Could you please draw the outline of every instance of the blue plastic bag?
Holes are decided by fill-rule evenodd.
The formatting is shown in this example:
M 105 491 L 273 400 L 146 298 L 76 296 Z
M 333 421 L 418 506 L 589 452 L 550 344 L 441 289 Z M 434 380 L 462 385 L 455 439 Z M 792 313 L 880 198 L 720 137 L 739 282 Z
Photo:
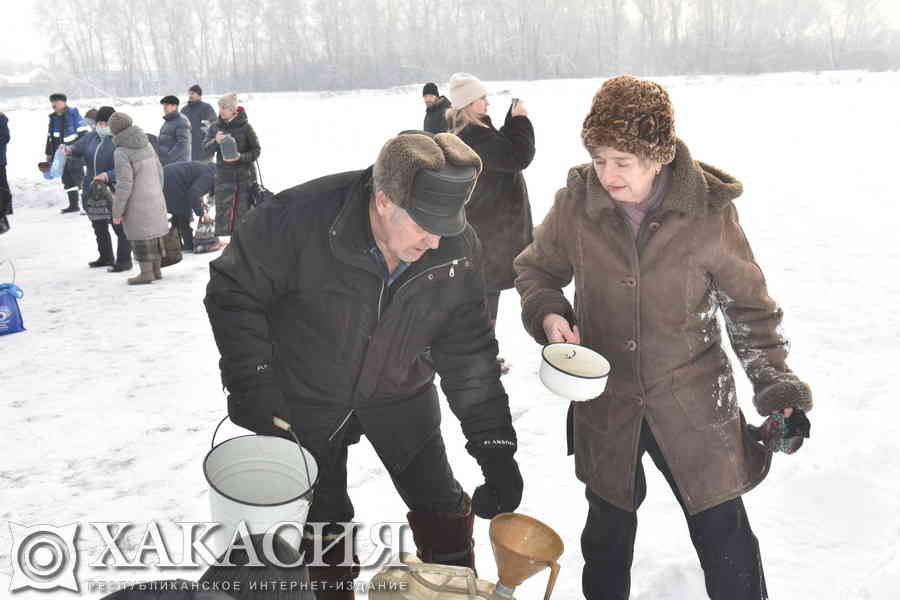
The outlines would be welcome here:
M 0 286 L 0 336 L 20 332 L 25 330 L 21 312 L 18 304 L 18 300 L 23 298 L 23 291 L 15 283 L 2 283 Z
M 65 146 L 64 145 L 60 145 L 55 152 L 50 170 L 44 173 L 43 174 L 44 178 L 49 180 L 60 177 L 63 175 L 65 164 L 67 160 L 67 156 L 64 150 Z

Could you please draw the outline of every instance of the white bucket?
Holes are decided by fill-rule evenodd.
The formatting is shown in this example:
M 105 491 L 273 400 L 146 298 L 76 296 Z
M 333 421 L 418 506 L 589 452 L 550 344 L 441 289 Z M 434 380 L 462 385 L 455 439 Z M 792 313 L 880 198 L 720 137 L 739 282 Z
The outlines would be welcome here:
M 294 441 L 275 436 L 263 435 L 246 435 L 232 438 L 212 447 L 204 459 L 203 468 L 209 487 L 211 520 L 222 525 L 212 532 L 210 548 L 218 558 L 223 554 L 232 540 L 238 523 L 243 521 L 251 535 L 263 534 L 277 523 L 288 522 L 298 525 L 279 529 L 279 536 L 294 548 L 299 548 L 303 529 L 318 477 L 318 465 L 312 454 L 301 446 L 292 430 L 288 430 Z M 213 435 L 213 445 L 219 427 Z

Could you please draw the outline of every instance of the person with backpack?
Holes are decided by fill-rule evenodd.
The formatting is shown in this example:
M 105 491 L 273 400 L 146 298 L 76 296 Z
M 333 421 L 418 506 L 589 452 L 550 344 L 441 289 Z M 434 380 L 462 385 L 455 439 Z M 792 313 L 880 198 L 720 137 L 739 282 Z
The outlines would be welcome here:
M 215 232 L 217 236 L 231 236 L 245 216 L 253 206 L 258 189 L 258 182 L 255 164 L 261 153 L 260 143 L 243 107 L 238 105 L 238 97 L 236 93 L 228 93 L 219 99 L 219 118 L 210 128 L 204 147 L 209 156 L 216 155 L 215 194 Z

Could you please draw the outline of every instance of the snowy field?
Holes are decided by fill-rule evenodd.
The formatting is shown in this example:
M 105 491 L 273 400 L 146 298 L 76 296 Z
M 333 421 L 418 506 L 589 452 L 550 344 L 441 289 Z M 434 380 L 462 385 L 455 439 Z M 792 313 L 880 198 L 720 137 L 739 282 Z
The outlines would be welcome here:
M 745 497 L 753 528 L 759 538 L 771 597 L 780 600 L 890 600 L 900 587 L 900 407 L 891 398 L 900 351 L 900 250 L 898 193 L 890 180 L 897 172 L 899 74 L 841 73 L 659 79 L 673 95 L 678 132 L 697 158 L 729 171 L 746 184 L 736 206 L 774 297 L 783 305 L 793 348 L 789 365 L 814 388 L 813 437 L 795 456 L 776 455 L 769 478 Z M 124 275 L 88 270 L 87 262 L 97 257 L 91 228 L 85 216 L 58 214 L 65 201 L 59 182 L 43 182 L 33 165 L 41 159 L 48 107 L 42 99 L 2 103 L 12 130 L 9 171 L 15 194 L 11 232 L 0 237 L 0 257 L 16 264 L 27 333 L 0 338 L 0 598 L 8 594 L 10 537 L 5 521 L 25 524 L 106 521 L 201 521 L 208 518 L 206 484 L 200 468 L 215 425 L 226 409 L 217 369 L 218 355 L 202 304 L 210 256 L 188 256 L 151 286 L 127 287 Z M 420 128 L 423 110 L 417 86 L 377 92 L 246 94 L 246 109 L 262 143 L 261 162 L 266 184 L 275 191 L 324 174 L 369 166 L 386 138 L 403 129 Z M 579 541 L 587 506 L 565 447 L 565 405 L 538 382 L 539 348 L 521 328 L 516 293 L 502 295 L 498 329 L 501 353 L 515 365 L 505 380 L 518 433 L 525 492 L 520 511 L 546 521 L 567 543 L 555 599 L 580 598 L 581 559 Z M 536 129 L 538 155 L 526 174 L 536 223 L 544 217 L 570 166 L 587 160 L 579 141 L 580 123 L 601 80 L 490 83 L 494 122 L 502 121 L 511 95 L 525 99 Z M 704 599 L 703 578 L 681 512 L 663 479 L 647 459 L 648 497 L 641 509 L 631 597 L 640 600 Z M 350 483 L 359 521 L 404 520 L 406 510 L 366 440 L 351 449 Z M 476 462 L 466 454 L 458 423 L 446 409 L 443 429 L 455 474 L 469 491 L 482 481 Z M 115 104 L 149 132 L 159 130 L 161 110 L 156 97 Z M 198 572 L 106 572 L 88 569 L 82 559 L 80 579 L 196 578 Z M 476 521 L 479 576 L 496 579 L 485 520 Z M 518 590 L 519 600 L 540 598 L 546 578 L 546 570 Z M 748 420 L 758 423 L 746 377 L 739 378 L 739 394 Z M 72 99 L 82 111 L 106 100 Z

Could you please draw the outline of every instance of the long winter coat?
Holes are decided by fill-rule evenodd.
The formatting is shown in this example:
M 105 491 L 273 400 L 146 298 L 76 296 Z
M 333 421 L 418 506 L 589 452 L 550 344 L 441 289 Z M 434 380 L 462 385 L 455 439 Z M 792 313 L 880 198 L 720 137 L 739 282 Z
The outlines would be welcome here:
M 446 111 L 451 108 L 451 102 L 445 97 L 441 95 L 435 103 L 426 107 L 426 115 L 424 119 L 423 126 L 424 131 L 436 134 L 448 131 L 448 124 L 446 118 Z
M 92 131 L 78 140 L 72 147 L 72 156 L 82 159 L 86 167 L 86 171 L 82 187 L 82 204 L 88 216 L 92 221 L 110 219 L 112 206 L 107 201 L 107 194 L 92 195 L 93 178 L 100 173 L 106 173 L 109 186 L 114 190 L 116 181 L 114 156 L 115 146 L 112 136 L 100 136 L 98 132 Z
M 732 201 L 742 193 L 742 184 L 727 173 L 693 160 L 685 144 L 678 140 L 671 188 L 656 211 L 646 217 L 636 239 L 600 184 L 591 163 L 570 169 L 567 186 L 558 192 L 551 211 L 536 232 L 535 241 L 515 261 L 525 326 L 540 344 L 547 341 L 542 328 L 543 316 L 556 312 L 579 324 L 583 344 L 609 358 L 612 368 L 605 394 L 591 401 L 573 404 L 576 475 L 597 495 L 623 509 L 633 511 L 638 444 L 642 420 L 649 422 L 691 515 L 741 495 L 759 483 L 768 472 L 771 454 L 748 437 L 744 417 L 738 405 L 731 365 L 722 348 L 716 312 L 723 312 L 733 347 L 755 389 L 754 404 L 763 416 L 787 407 L 811 408 L 811 390 L 785 365 L 789 342 L 781 332 L 782 311 L 768 294 L 764 278 L 745 237 Z M 576 304 L 573 310 L 561 291 L 574 277 Z
M 217 167 L 215 181 L 216 235 L 231 235 L 252 207 L 254 196 L 257 191 L 257 175 L 254 162 L 259 158 L 261 148 L 256 133 L 248 121 L 247 115 L 242 106 L 230 121 L 219 118 L 210 128 L 204 147 L 209 155 L 215 154 Z M 215 138 L 219 131 L 233 135 L 240 155 L 238 162 L 226 162 L 223 158 L 221 150 Z
M 191 125 L 187 117 L 176 111 L 164 115 L 164 122 L 160 130 L 158 138 L 158 149 L 160 161 L 164 166 L 175 162 L 190 161 L 191 157 L 192 140 Z
M 211 105 L 201 100 L 190 101 L 181 108 L 181 113 L 189 120 L 191 127 L 191 161 L 200 161 L 207 160 L 208 156 L 203 147 L 209 128 L 218 116 Z
M 501 290 L 513 287 L 515 278 L 513 260 L 533 240 L 533 226 L 528 194 L 522 171 L 530 165 L 535 153 L 535 139 L 533 126 L 528 118 L 523 116 L 513 117 L 508 113 L 503 127 L 499 130 L 495 129 L 489 117 L 485 116 L 483 120 L 487 127 L 471 125 L 461 131 L 458 136 L 477 152 L 483 163 L 483 169 L 466 209 L 467 219 L 476 231 L 484 247 L 486 285 L 488 290 Z
M 114 218 L 124 217 L 124 228 L 127 238 L 132 241 L 151 240 L 165 235 L 169 228 L 166 216 L 165 199 L 163 193 L 163 169 L 145 133 L 137 126 L 132 126 L 112 137 L 116 147 L 114 159 L 117 182 L 112 214 Z
M 192 211 L 198 216 L 203 216 L 203 196 L 213 193 L 215 169 L 215 165 L 202 161 L 187 161 L 169 164 L 164 167 L 164 192 L 168 213 L 175 215 L 190 215 Z
M 261 397 L 283 396 L 299 438 L 321 456 L 329 455 L 329 440 L 355 412 L 375 450 L 392 473 L 401 471 L 430 438 L 439 434 L 441 412 L 433 379 L 437 370 L 453 413 L 460 419 L 464 433 L 473 445 L 490 438 L 515 439 L 507 401 L 496 362 L 497 344 L 485 312 L 479 243 L 470 227 L 460 236 L 443 238 L 438 249 L 429 251 L 388 287 L 386 271 L 369 252 L 374 245 L 367 211 L 372 193 L 372 169 L 330 176 L 285 190 L 250 213 L 220 258 L 213 261 L 205 303 L 221 357 L 222 380 L 230 391 L 229 414 L 239 424 L 245 423 Z

